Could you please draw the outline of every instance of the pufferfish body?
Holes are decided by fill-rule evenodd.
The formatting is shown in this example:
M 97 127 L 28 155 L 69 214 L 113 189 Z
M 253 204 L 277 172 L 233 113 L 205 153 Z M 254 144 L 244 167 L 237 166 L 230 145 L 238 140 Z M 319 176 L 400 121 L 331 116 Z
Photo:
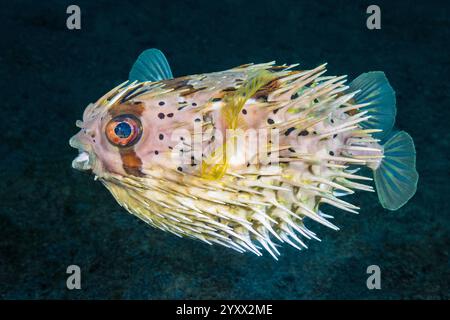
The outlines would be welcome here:
M 197 239 L 210 244 L 219 244 L 241 252 L 249 251 L 261 256 L 264 249 L 277 259 L 280 244 L 285 242 L 298 249 L 306 248 L 305 239 L 320 239 L 303 224 L 308 218 L 333 229 L 339 229 L 329 221 L 332 217 L 319 210 L 323 203 L 357 214 L 359 207 L 342 199 L 356 190 L 375 191 L 368 183 L 373 179 L 357 174 L 359 167 L 366 166 L 373 170 L 378 197 L 384 209 L 397 210 L 415 194 L 418 177 L 415 167 L 415 149 L 412 139 L 406 132 L 393 130 L 395 119 L 395 94 L 383 72 L 366 72 L 346 86 L 346 76 L 324 76 L 326 64 L 310 70 L 293 70 L 298 65 L 249 64 L 218 72 L 174 78 L 166 59 L 158 49 L 143 51 L 133 66 L 128 81 L 118 86 L 85 109 L 82 121 L 77 121 L 80 132 L 70 139 L 70 145 L 80 151 L 72 166 L 77 169 L 92 171 L 96 178 L 104 184 L 121 206 L 150 225 L 177 235 Z

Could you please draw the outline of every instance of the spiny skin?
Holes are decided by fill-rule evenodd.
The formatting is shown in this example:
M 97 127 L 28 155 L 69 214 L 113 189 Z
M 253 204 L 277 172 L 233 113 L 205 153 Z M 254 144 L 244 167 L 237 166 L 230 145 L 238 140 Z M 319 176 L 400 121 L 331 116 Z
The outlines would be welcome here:
M 199 239 L 209 244 L 217 243 L 241 252 L 250 251 L 260 256 L 263 248 L 275 258 L 280 254 L 274 242 L 286 242 L 299 249 L 307 246 L 301 237 L 318 239 L 316 235 L 305 227 L 303 220 L 307 217 L 331 228 L 338 230 L 319 209 L 321 203 L 327 203 L 355 214 L 359 208 L 338 198 L 344 194 L 353 193 L 355 189 L 373 191 L 372 187 L 358 182 L 372 179 L 356 175 L 348 169 L 349 165 L 377 167 L 383 154 L 382 148 L 371 135 L 375 130 L 365 130 L 359 125 L 370 117 L 353 100 L 354 92 L 348 92 L 344 77 L 324 77 L 325 65 L 306 71 L 292 71 L 292 66 L 275 66 L 271 63 L 255 65 L 245 65 L 221 72 L 189 76 L 157 82 L 125 83 L 112 90 L 85 110 L 82 122 L 77 123 L 82 129 L 71 141 L 71 145 L 89 153 L 89 167 L 124 208 L 151 225 L 174 234 Z M 280 133 L 276 143 L 267 134 L 268 160 L 249 161 L 237 152 L 232 154 L 228 152 L 226 165 L 204 165 L 206 159 L 210 159 L 225 145 L 217 136 L 226 136 L 226 129 L 277 129 Z M 132 114 L 141 120 L 143 132 L 141 139 L 132 147 L 121 149 L 111 144 L 105 136 L 105 127 L 112 118 L 122 114 Z M 193 133 L 197 125 L 202 133 L 200 153 L 193 145 L 197 141 Z M 260 156 L 259 151 L 253 152 L 247 144 L 246 149 L 253 157 Z M 241 92 L 252 92 L 248 97 Z

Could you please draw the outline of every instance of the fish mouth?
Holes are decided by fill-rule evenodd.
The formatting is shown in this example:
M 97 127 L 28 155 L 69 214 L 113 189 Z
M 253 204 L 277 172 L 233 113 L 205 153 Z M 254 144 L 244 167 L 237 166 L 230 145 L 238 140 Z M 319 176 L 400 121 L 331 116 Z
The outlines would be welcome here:
M 85 171 L 92 170 L 93 159 L 90 155 L 88 151 L 86 151 L 87 148 L 82 144 L 78 138 L 78 135 L 74 135 L 69 141 L 69 145 L 74 148 L 78 150 L 79 154 L 78 155 L 72 162 L 72 168 L 82 171 Z
M 92 168 L 89 162 L 90 158 L 89 155 L 90 154 L 85 151 L 83 151 L 79 150 L 79 154 L 72 162 L 72 168 L 82 171 L 85 171 L 93 169 Z

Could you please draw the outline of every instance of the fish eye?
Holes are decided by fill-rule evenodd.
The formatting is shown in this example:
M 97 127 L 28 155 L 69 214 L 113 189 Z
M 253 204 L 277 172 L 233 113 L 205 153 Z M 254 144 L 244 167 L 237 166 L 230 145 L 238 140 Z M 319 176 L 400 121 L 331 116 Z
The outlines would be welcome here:
M 141 123 L 138 118 L 133 115 L 120 115 L 110 120 L 106 126 L 106 135 L 110 143 L 116 146 L 121 147 L 126 147 L 134 145 L 140 139 L 142 132 L 142 127 Z

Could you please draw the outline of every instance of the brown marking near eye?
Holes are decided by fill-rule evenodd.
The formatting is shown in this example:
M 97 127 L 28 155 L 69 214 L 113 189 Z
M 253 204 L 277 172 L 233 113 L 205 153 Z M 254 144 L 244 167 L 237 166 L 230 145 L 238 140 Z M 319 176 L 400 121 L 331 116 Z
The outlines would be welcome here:
M 121 158 L 122 162 L 122 166 L 124 170 L 127 174 L 133 175 L 139 177 L 143 177 L 144 175 L 141 170 L 142 168 L 142 161 L 137 155 L 134 149 L 135 148 L 122 148 L 124 149 L 119 149 L 119 151 Z
M 123 148 L 119 147 L 118 150 L 121 157 L 123 170 L 128 174 L 140 177 L 144 176 L 141 170 L 142 168 L 142 161 L 137 155 L 133 147 Z M 109 115 L 114 118 L 120 115 L 131 114 L 135 116 L 140 120 L 142 114 L 144 110 L 144 103 L 137 103 L 121 103 L 113 105 L 108 111 Z
M 144 105 L 141 101 L 140 103 L 130 103 L 116 104 L 111 107 L 108 111 L 108 112 L 112 118 L 113 118 L 120 115 L 126 114 L 130 114 L 135 115 L 138 119 L 141 116 L 144 110 Z

